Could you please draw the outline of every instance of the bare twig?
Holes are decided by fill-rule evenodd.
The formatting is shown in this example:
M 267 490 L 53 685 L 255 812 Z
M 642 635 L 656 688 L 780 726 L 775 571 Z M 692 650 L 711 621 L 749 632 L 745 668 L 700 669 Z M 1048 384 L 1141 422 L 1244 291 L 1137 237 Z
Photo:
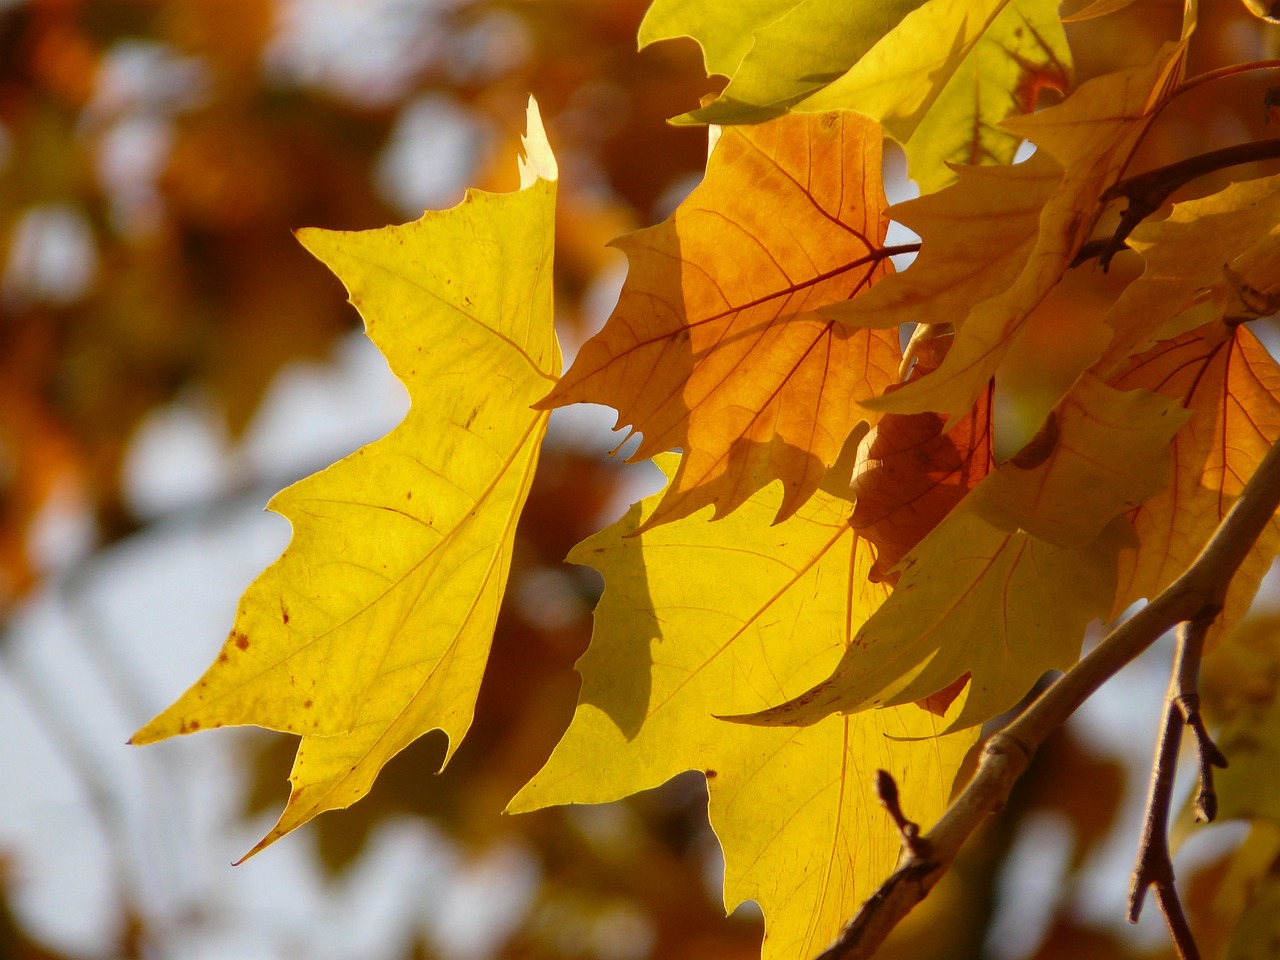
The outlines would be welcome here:
M 1208 822 L 1215 818 L 1217 805 L 1213 782 L 1213 767 L 1226 767 L 1227 760 L 1210 738 L 1199 711 L 1198 677 L 1205 636 L 1219 610 L 1208 608 L 1203 616 L 1186 622 L 1180 628 L 1176 658 L 1165 703 L 1165 720 L 1154 763 L 1142 837 L 1131 885 L 1128 916 L 1130 922 L 1137 923 L 1148 888 L 1154 888 L 1158 905 L 1165 917 L 1178 955 L 1183 960 L 1199 960 L 1199 954 L 1175 887 L 1175 878 L 1168 843 L 1168 824 L 1179 753 L 1184 727 L 1190 727 L 1196 736 L 1199 758 L 1199 787 L 1196 803 L 1198 819 Z
M 985 742 L 976 773 L 931 830 L 920 840 L 928 842 L 928 856 L 908 855 L 844 929 L 837 941 L 816 960 L 867 960 L 901 919 L 923 898 L 951 865 L 963 843 L 988 815 L 999 811 L 1039 745 L 1104 683 L 1176 624 L 1214 617 L 1222 607 L 1230 581 L 1280 505 L 1280 441 L 1272 447 L 1201 554 L 1174 583 L 1117 628 L 1034 701 L 1017 719 Z

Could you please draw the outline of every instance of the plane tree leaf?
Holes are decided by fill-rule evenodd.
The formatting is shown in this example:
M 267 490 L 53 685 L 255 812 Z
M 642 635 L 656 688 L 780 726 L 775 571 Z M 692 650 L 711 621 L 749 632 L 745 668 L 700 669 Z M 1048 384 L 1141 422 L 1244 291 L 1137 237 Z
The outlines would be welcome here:
M 872 551 L 848 524 L 849 503 L 820 491 L 788 519 L 770 527 L 781 497 L 776 485 L 750 497 L 733 515 L 713 525 L 701 514 L 655 527 L 646 525 L 661 497 L 649 497 L 618 523 L 577 546 L 569 559 L 600 569 L 606 581 L 590 647 L 577 666 L 584 683 L 572 723 L 546 765 L 513 800 L 508 811 L 530 810 L 553 804 L 606 802 L 657 785 L 685 770 L 701 771 L 707 779 L 710 819 L 725 852 L 725 906 L 753 898 L 765 912 L 764 958 L 813 956 L 831 941 L 856 907 L 892 869 L 900 851 L 900 838 L 873 793 L 873 773 L 888 769 L 902 789 L 904 807 L 927 825 L 943 810 L 962 758 L 976 739 L 977 728 L 940 736 L 947 719 L 911 705 L 835 718 L 805 729 L 771 729 L 726 723 L 712 715 L 758 709 L 805 688 L 830 670 L 861 623 L 883 601 L 888 589 L 866 581 Z
M 729 7 L 691 0 L 654 0 L 647 10 L 638 30 L 638 45 L 642 49 L 652 43 L 667 39 L 686 38 L 693 39 L 703 51 L 704 64 L 708 75 L 732 76 L 752 48 L 756 30 L 762 30 L 800 5 L 802 0 L 744 0 Z
M 683 516 L 714 502 L 717 517 L 731 511 L 764 485 L 780 479 L 785 490 L 778 516 L 787 517 L 816 489 L 856 424 L 872 416 L 854 401 L 878 392 L 896 379 L 900 355 L 896 332 L 861 330 L 811 314 L 816 305 L 861 294 L 890 269 L 883 240 L 887 222 L 880 176 L 881 139 L 877 125 L 852 113 L 786 117 L 755 127 L 725 129 L 709 160 L 706 178 L 666 221 L 616 241 L 629 258 L 629 273 L 616 307 L 602 331 L 585 344 L 568 372 L 543 403 L 547 407 L 583 401 L 610 405 L 642 435 L 636 459 L 680 447 L 684 452 L 677 474 L 651 524 Z
M 925 195 L 955 181 L 956 174 L 949 164 L 1010 164 L 1022 139 L 1001 124 L 1008 117 L 1034 112 L 1040 91 L 1047 89 L 1066 94 L 1072 82 L 1072 56 L 1057 12 L 1058 0 L 1011 0 L 985 31 L 925 115 L 913 127 L 900 130 L 886 116 L 885 123 L 890 135 L 902 142 L 907 156 L 909 174 Z
M 1021 138 L 997 127 L 1005 117 L 1034 109 L 1037 92 L 1045 86 L 1064 91 L 1070 82 L 1071 58 L 1054 0 L 898 0 L 837 6 L 811 0 L 734 5 L 733 11 L 707 3 L 660 0 L 650 10 L 640 30 L 640 45 L 671 37 L 692 37 L 702 48 L 708 73 L 731 77 L 728 86 L 711 102 L 678 118 L 677 122 L 735 124 L 760 122 L 787 112 L 819 112 L 852 109 L 882 122 L 889 135 L 907 146 L 911 174 L 928 193 L 953 179 L 947 163 L 1009 162 Z
M 268 507 L 289 519 L 295 532 L 287 550 L 245 591 L 229 636 L 216 660 L 186 693 L 132 737 L 137 744 L 222 725 L 251 724 L 303 735 L 292 776 L 293 792 L 280 822 L 254 851 L 326 809 L 348 806 L 364 795 L 385 761 L 429 729 L 445 730 L 451 756 L 469 726 L 509 568 L 515 524 L 529 489 L 548 415 L 530 408 L 552 382 L 561 362 L 552 327 L 551 273 L 556 167 L 532 101 L 519 191 L 505 194 L 470 191 L 459 205 L 406 225 L 356 233 L 304 230 L 298 237 L 343 280 L 373 339 L 408 390 L 413 405 L 402 423 L 385 437 L 276 495 Z
M 851 522 L 856 530 L 876 547 L 877 558 L 867 574 L 873 582 L 898 579 L 891 572 L 904 555 L 945 517 L 993 467 L 991 391 L 951 430 L 944 430 L 945 419 L 936 413 L 888 414 L 877 423 L 861 443 L 850 487 L 856 500 Z M 952 337 L 947 335 L 924 341 L 919 347 L 912 377 L 921 376 L 937 368 Z
M 895 139 L 905 142 L 934 104 L 941 90 L 950 82 L 1011 0 L 930 0 L 904 15 L 863 57 L 849 63 L 846 70 L 793 106 L 798 111 L 853 109 L 880 120 Z
M 1168 44 L 1152 63 L 1092 79 L 1055 107 L 1005 122 L 1008 127 L 1037 143 L 1036 165 L 972 169 L 971 175 L 984 174 L 991 190 L 998 191 L 1001 178 L 1009 178 L 1004 189 L 1025 192 L 1022 203 L 1007 201 L 995 209 L 1016 211 L 1011 221 L 1000 217 L 992 230 L 998 259 L 990 275 L 978 274 L 941 316 L 930 314 L 930 322 L 949 321 L 956 325 L 956 341 L 938 370 L 901 390 L 868 402 L 877 409 L 907 413 L 931 410 L 958 417 L 968 410 L 987 385 L 1026 320 L 1057 283 L 1089 236 L 1102 209 L 1101 194 L 1121 176 L 1133 150 L 1181 71 L 1185 38 L 1180 43 Z M 915 265 L 878 295 L 870 310 L 897 297 L 909 299 L 915 288 L 934 289 L 937 300 L 945 296 L 935 279 L 909 280 Z M 987 249 L 986 238 L 980 234 L 943 240 L 944 248 L 963 242 L 978 250 Z M 852 302 L 833 315 L 861 325 L 861 305 Z M 958 203 L 949 198 L 936 201 L 944 211 Z M 1056 183 L 1044 184 L 1052 165 L 1056 165 Z M 924 207 L 948 190 L 916 201 Z M 886 322 L 884 314 L 869 314 L 870 322 Z M 922 232 L 923 251 L 934 238 Z M 898 321 L 915 318 L 898 312 Z
M 1111 382 L 1121 389 L 1144 387 L 1179 401 L 1192 412 L 1188 424 L 1172 439 L 1173 477 L 1169 487 L 1137 509 L 1132 516 L 1139 544 L 1122 555 L 1117 611 L 1142 598 L 1155 596 L 1175 579 L 1199 554 L 1280 432 L 1280 368 L 1246 325 L 1215 321 L 1158 344 L 1132 360 Z M 1225 609 L 1213 627 L 1215 635 L 1242 615 L 1280 547 L 1280 525 L 1273 519 L 1230 583 Z
M 990 474 L 976 494 L 971 508 L 999 526 L 1013 526 L 1060 546 L 1083 546 L 1095 540 L 1113 518 L 1136 507 L 1167 487 L 1173 473 L 1168 447 L 1191 414 L 1175 400 L 1148 390 L 1117 391 L 1086 372 L 1046 419 L 1040 431 L 1012 458 Z
M 888 209 L 890 217 L 922 237 L 920 252 L 909 269 L 890 277 L 859 298 L 820 307 L 818 315 L 859 327 L 886 328 L 926 318 L 932 326 L 962 325 L 972 308 L 1006 290 L 1018 279 L 1037 241 L 1042 209 L 1060 183 L 1062 168 L 1048 157 L 1038 154 L 1021 163 L 1006 167 L 968 167 L 958 170 L 958 182 L 936 193 L 897 204 Z
M 1109 612 L 1115 592 L 1118 551 L 1131 535 L 1124 513 L 1165 486 L 1170 476 L 1169 440 L 1187 418 L 1176 402 L 1143 389 L 1124 393 L 1085 375 L 1051 413 L 1044 428 L 1018 455 L 995 469 L 900 562 L 896 590 L 858 632 L 831 677 L 791 701 L 742 719 L 752 723 L 781 724 L 812 723 L 834 713 L 922 700 L 967 675 L 971 678 L 967 699 L 952 726 L 982 722 L 1014 706 L 1046 670 L 1065 670 L 1077 661 L 1086 623 Z
M 712 103 L 677 118 L 676 122 L 736 124 L 761 122 L 781 115 L 793 104 L 841 76 L 916 7 L 933 5 L 922 0 L 891 0 L 833 5 L 827 0 L 802 0 L 776 4 L 760 0 L 750 5 L 687 2 L 657 3 L 641 27 L 641 43 L 679 36 L 693 37 L 703 49 L 709 71 L 731 77 L 728 85 Z M 983 7 L 1002 0 L 982 0 Z
M 1245 282 L 1263 302 L 1253 315 L 1276 309 L 1267 302 L 1276 279 L 1274 271 L 1261 270 L 1252 251 L 1269 253 L 1273 264 L 1279 256 L 1277 234 L 1280 222 L 1280 175 L 1233 184 L 1211 196 L 1176 204 L 1167 219 L 1144 222 L 1132 231 L 1127 244 L 1144 257 L 1144 274 L 1125 289 L 1109 313 L 1108 322 L 1115 332 L 1099 367 L 1103 375 L 1116 372 L 1130 356 L 1147 351 L 1156 341 L 1172 338 L 1217 316 L 1221 317 L 1235 306 L 1231 295 Z

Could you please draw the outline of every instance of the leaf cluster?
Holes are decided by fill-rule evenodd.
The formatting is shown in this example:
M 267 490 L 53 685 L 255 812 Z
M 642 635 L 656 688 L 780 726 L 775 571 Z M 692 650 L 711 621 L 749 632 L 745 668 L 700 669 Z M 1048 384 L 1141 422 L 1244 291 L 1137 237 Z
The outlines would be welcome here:
M 218 660 L 178 701 L 133 736 L 138 744 L 217 725 L 254 724 L 301 735 L 286 812 L 254 852 L 318 814 L 360 800 L 388 760 L 427 730 L 444 730 L 450 758 L 470 726 L 549 412 L 574 403 L 607 404 L 640 439 L 632 459 L 655 459 L 668 485 L 569 553 L 605 577 L 576 713 L 548 761 L 511 800 L 509 811 L 616 800 L 693 769 L 707 780 L 710 821 L 724 849 L 726 906 L 754 899 L 765 912 L 765 958 L 815 957 L 904 858 L 880 894 L 931 883 L 956 854 L 926 829 L 965 816 L 964 800 L 1005 750 L 1033 751 L 1044 738 L 992 740 L 970 790 L 948 806 L 982 726 L 1018 706 L 1047 671 L 1075 677 L 1088 624 L 1113 621 L 1143 598 L 1177 606 L 1200 553 L 1259 495 L 1245 490 L 1280 435 L 1280 368 L 1257 334 L 1280 302 L 1280 176 L 1251 176 L 1166 206 L 1187 182 L 1280 152 L 1251 143 L 1144 170 L 1143 152 L 1185 96 L 1276 63 L 1231 64 L 1189 77 L 1198 49 L 1196 4 L 1151 55 L 1078 83 L 1057 5 L 1036 0 L 838 5 L 812 0 L 769 0 L 736 7 L 657 1 L 640 27 L 641 43 L 691 36 L 725 88 L 675 122 L 716 124 L 703 180 L 664 221 L 618 238 L 629 272 L 613 313 L 560 376 L 552 294 L 558 166 L 532 100 L 518 190 L 468 192 L 461 204 L 406 225 L 356 233 L 304 231 L 301 242 L 336 272 L 414 404 L 394 432 L 280 494 L 271 506 L 294 523 L 293 543 L 247 590 Z M 1272 502 L 1199 606 L 1171 619 L 1190 621 L 1169 706 L 1215 758 L 1195 696 L 1200 656 L 1242 620 L 1280 545 Z M 1002 440 L 1002 394 L 1016 360 L 1024 378 L 1051 385 L 1027 414 L 1034 428 Z M 1029 353 L 1078 283 L 1089 288 L 1093 309 L 1070 309 L 1070 363 Z M 900 145 L 920 197 L 890 206 L 882 172 L 886 137 Z M 1139 864 L 1172 919 L 1157 851 Z M 890 244 L 890 221 L 915 231 L 919 245 Z M 863 955 L 855 934 L 823 957 Z M 1115 4 L 1092 4 L 1079 17 L 1115 13 Z M 893 258 L 919 250 L 900 272 Z

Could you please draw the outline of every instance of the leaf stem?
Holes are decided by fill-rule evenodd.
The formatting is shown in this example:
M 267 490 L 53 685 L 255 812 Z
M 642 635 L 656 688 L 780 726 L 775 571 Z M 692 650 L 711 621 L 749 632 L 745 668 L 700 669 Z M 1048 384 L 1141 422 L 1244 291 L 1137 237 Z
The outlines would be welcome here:
M 1207 71 L 1182 81 L 1169 97 L 1170 101 L 1204 84 L 1251 72 L 1276 69 L 1280 69 L 1280 59 L 1272 59 L 1233 64 Z
M 1280 505 L 1280 443 L 1275 442 L 1205 548 L 1177 580 L 1117 628 L 1035 700 L 1018 718 L 986 741 L 974 776 L 921 841 L 927 842 L 927 857 L 909 854 L 842 931 L 837 941 L 816 960 L 867 960 L 895 926 L 924 897 L 953 862 L 962 844 L 987 816 L 1002 809 L 1013 786 L 1042 742 L 1102 685 L 1170 629 L 1183 622 L 1211 621 L 1222 607 L 1230 581 Z M 1177 918 L 1179 911 L 1168 903 L 1165 915 Z M 1157 900 L 1167 896 L 1157 884 Z M 1184 720 L 1180 709 L 1177 714 L 1179 729 Z

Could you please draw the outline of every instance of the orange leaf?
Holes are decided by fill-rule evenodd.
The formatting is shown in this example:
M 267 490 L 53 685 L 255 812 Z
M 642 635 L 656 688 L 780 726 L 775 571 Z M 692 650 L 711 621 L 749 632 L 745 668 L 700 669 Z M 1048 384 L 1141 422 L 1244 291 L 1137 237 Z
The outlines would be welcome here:
M 686 516 L 711 503 L 720 517 L 776 479 L 784 484 L 779 520 L 791 515 L 816 489 L 858 421 L 870 418 L 854 399 L 875 395 L 895 380 L 900 355 L 896 332 L 859 330 L 804 312 L 863 292 L 890 269 L 883 243 L 887 222 L 881 177 L 880 126 L 853 113 L 787 116 L 759 126 L 725 129 L 710 158 L 705 179 L 667 221 L 616 241 L 630 259 L 630 274 L 606 327 L 584 345 L 571 369 L 541 405 L 547 408 L 575 402 L 604 403 L 619 410 L 618 422 L 643 433 L 636 460 L 678 447 L 684 451 L 674 481 L 647 526 Z
M 1194 412 L 1189 422 L 1173 439 L 1174 477 L 1171 485 L 1131 514 L 1141 545 L 1121 554 L 1116 613 L 1142 597 L 1152 597 L 1169 585 L 1195 558 L 1236 499 L 1264 455 L 1280 433 L 1280 368 L 1248 328 L 1215 322 L 1163 342 L 1133 360 L 1111 383 L 1121 388 L 1144 387 L 1180 400 Z M 1215 624 L 1215 634 L 1243 614 L 1280 547 L 1280 525 L 1273 519 L 1231 584 L 1223 613 Z
M 993 463 L 991 440 L 991 393 L 989 389 L 973 411 L 963 417 L 954 429 L 944 433 L 946 418 L 936 413 L 886 414 L 864 441 L 852 485 L 856 503 L 851 522 L 861 535 L 877 547 L 877 559 L 867 577 L 873 582 L 898 578 L 889 572 L 991 470 Z M 911 379 L 933 372 L 941 362 L 951 336 L 924 341 L 917 350 L 918 360 Z

